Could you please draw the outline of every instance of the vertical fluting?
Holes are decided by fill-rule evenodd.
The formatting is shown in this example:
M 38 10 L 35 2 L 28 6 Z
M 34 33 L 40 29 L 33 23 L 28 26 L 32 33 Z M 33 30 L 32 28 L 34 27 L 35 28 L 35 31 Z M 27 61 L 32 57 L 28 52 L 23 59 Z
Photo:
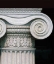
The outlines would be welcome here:
M 8 64 L 12 64 L 12 51 L 8 51 L 8 57 L 7 55 L 8 63 Z
M 21 51 L 19 51 L 20 55 L 19 60 L 20 58 L 20 64 L 22 63 L 22 56 Z
M 28 57 L 28 64 L 30 64 L 30 51 L 29 50 L 27 55 Z
M 12 64 L 16 64 L 16 51 L 12 51 Z
M 25 50 L 21 51 L 10 51 L 6 50 L 4 51 L 5 50 L 1 51 L 1 64 L 35 64 L 35 51 L 28 51 L 30 50 L 24 51 Z
M 4 57 L 3 59 L 4 55 L 4 51 L 2 50 L 1 50 L 1 64 L 4 64 Z
M 32 57 L 33 59 L 32 55 L 33 57 L 32 52 L 31 50 L 30 53 L 30 64 L 34 64 L 32 62 L 33 60 Z
M 4 64 L 7 64 L 7 58 L 8 54 L 7 56 L 7 51 L 4 51 L 4 62 L 3 60 Z
M 24 64 L 26 64 L 26 51 L 24 51 L 24 61 L 25 59 Z
M 17 63 L 16 55 L 17 51 L 15 51 L 15 64 Z
M 17 59 L 17 64 L 20 64 L 20 60 L 19 57 L 20 59 L 20 54 L 18 50 L 17 53 L 17 57 L 16 55 Z
M 35 52 L 33 50 L 33 64 L 35 64 Z

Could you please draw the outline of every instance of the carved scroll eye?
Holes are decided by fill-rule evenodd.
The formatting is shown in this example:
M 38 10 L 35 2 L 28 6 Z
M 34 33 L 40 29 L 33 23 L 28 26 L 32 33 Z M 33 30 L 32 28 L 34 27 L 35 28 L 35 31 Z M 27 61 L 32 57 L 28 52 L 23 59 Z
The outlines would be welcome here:
M 0 18 L 0 38 L 3 37 L 6 32 L 6 25 Z
M 35 37 L 37 39 L 44 39 L 48 37 L 52 32 L 53 27 L 52 22 L 50 19 L 45 19 L 47 20 L 40 18 L 35 19 L 33 22 L 32 22 L 30 27 L 30 31 L 33 37 Z

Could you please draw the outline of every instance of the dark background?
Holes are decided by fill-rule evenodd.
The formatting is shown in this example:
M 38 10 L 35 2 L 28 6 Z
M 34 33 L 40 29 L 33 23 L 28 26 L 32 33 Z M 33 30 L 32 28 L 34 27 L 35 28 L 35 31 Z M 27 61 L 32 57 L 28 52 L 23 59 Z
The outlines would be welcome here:
M 31 7 L 31 8 L 35 7 L 48 8 L 54 8 L 54 0 L 0 0 L 0 7 L 20 7 L 18 8 L 23 7 L 27 7 L 25 8 Z
M 53 42 L 54 44 L 54 29 L 52 33 L 47 39 L 41 40 L 37 40 L 35 41 L 36 47 L 35 45 L 36 49 L 36 64 L 41 64 L 39 63 L 44 64 L 53 64 L 54 62 L 53 47 L 54 47 Z M 42 12 L 48 15 L 51 19 L 53 23 L 54 26 L 54 9 L 52 8 L 43 8 Z

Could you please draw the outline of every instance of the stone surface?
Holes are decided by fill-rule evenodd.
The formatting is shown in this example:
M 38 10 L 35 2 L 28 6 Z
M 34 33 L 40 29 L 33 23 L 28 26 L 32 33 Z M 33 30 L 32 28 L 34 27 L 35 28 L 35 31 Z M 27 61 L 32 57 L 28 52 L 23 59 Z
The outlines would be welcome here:
M 6 32 L 6 26 L 5 22 L 3 22 L 0 18 L 0 38 L 4 36 Z
M 49 37 L 52 32 L 53 28 L 53 24 L 52 21 L 47 15 L 43 14 L 41 15 L 37 15 L 39 16 L 35 19 L 33 21 L 30 26 L 30 31 L 33 36 L 37 39 L 44 39 L 48 37 Z
M 34 49 L 35 45 L 35 38 L 38 39 L 44 39 L 48 37 L 52 32 L 53 26 L 51 19 L 46 15 L 42 13 L 41 12 L 42 9 L 36 9 L 38 8 L 34 9 L 36 8 L 31 9 L 27 8 L 29 9 L 24 8 L 26 9 L 23 8 L 23 9 L 16 8 L 18 9 L 14 8 L 8 9 L 10 8 L 6 9 L 8 8 L 3 9 L 5 8 L 1 9 L 0 10 L 0 42 L 1 48 L 0 49 L 1 51 L 0 64 L 35 64 L 35 47 Z M 1 38 L 2 37 L 4 38 Z

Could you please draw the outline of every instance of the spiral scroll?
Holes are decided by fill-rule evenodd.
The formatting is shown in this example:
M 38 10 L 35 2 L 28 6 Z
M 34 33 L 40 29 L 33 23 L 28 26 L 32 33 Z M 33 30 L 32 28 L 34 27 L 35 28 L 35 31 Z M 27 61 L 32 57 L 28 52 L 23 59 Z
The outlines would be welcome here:
M 33 36 L 37 39 L 44 39 L 48 37 L 52 32 L 53 26 L 51 20 L 49 21 L 50 20 L 45 21 L 47 20 L 40 18 L 35 19 L 33 22 L 32 22 L 30 27 L 30 31 L 32 35 Z
M 0 18 L 0 38 L 3 37 L 6 32 L 6 25 Z

